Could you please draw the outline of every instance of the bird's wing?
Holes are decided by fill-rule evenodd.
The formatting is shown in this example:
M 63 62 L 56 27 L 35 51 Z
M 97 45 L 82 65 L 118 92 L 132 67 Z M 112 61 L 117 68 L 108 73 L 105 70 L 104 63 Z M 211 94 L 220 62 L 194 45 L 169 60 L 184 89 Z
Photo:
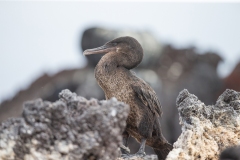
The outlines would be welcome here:
M 140 82 L 140 84 L 132 84 L 132 88 L 134 92 L 135 96 L 144 106 L 148 107 L 151 112 L 158 115 L 159 116 L 161 116 L 162 112 L 161 111 L 161 105 L 155 92 L 148 84 L 143 81 Z

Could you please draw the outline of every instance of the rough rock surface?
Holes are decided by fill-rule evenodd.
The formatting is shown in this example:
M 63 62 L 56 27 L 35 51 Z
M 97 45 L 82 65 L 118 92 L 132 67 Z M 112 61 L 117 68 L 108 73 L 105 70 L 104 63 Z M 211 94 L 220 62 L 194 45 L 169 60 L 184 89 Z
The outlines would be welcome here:
M 215 105 L 211 105 L 207 106 L 199 100 L 195 95 L 191 94 L 185 89 L 179 95 L 177 99 L 177 105 L 180 117 L 180 123 L 182 126 L 182 133 L 178 139 L 174 144 L 174 149 L 168 154 L 167 160 L 190 160 L 195 159 L 208 160 L 206 159 L 217 160 L 219 157 L 219 155 L 225 148 L 236 145 L 239 145 L 240 141 L 240 92 L 235 92 L 237 91 L 227 89 L 218 99 Z
M 39 99 L 25 103 L 22 118 L 13 118 L 6 121 L 0 126 L 0 159 L 3 160 L 23 160 L 21 159 L 28 160 L 38 159 L 51 160 L 62 159 L 66 160 L 77 159 L 88 159 L 93 160 L 97 159 L 104 160 L 112 160 L 117 158 L 119 154 L 118 147 L 122 140 L 121 134 L 126 124 L 125 122 L 128 115 L 129 109 L 128 105 L 113 99 L 106 101 L 99 101 L 95 99 L 88 100 L 73 93 L 68 90 L 64 90 L 59 94 L 60 100 L 53 103 Z

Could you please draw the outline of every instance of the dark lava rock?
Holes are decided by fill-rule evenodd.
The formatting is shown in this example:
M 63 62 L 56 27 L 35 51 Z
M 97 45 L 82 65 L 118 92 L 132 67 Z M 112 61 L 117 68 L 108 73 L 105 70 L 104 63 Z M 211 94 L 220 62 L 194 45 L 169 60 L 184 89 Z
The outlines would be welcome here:
M 64 90 L 59 94 L 60 100 L 53 103 L 40 100 L 30 101 L 24 104 L 24 109 L 22 114 L 22 118 L 15 118 L 9 119 L 1 124 L 0 131 L 0 159 L 13 159 L 17 160 L 24 159 L 28 160 L 33 159 L 89 159 L 93 160 L 97 159 L 104 160 L 112 160 L 117 158 L 119 154 L 118 146 L 119 146 L 122 140 L 121 134 L 125 127 L 129 109 L 128 105 L 118 101 L 114 98 L 107 101 L 99 101 L 95 99 L 88 100 L 73 93 L 68 90 Z

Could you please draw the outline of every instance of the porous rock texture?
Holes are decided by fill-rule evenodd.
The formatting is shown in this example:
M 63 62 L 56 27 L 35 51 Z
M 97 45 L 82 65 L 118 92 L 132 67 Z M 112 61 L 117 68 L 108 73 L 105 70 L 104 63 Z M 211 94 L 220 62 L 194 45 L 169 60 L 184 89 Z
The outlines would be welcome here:
M 194 160 L 198 159 L 203 160 L 215 160 L 219 159 L 219 155 L 224 149 L 235 145 L 239 145 L 240 141 L 240 92 L 235 92 L 237 91 L 227 89 L 218 99 L 215 105 L 211 105 L 207 106 L 199 100 L 195 95 L 191 94 L 186 90 L 181 91 L 178 97 L 176 102 L 178 109 L 180 117 L 180 123 L 182 126 L 182 132 L 178 140 L 174 144 L 174 149 L 168 154 L 167 160 Z
M 47 160 L 53 160 L 62 159 L 66 160 L 85 159 L 93 160 L 97 159 L 102 160 L 115 160 L 119 155 L 119 150 L 118 148 L 122 140 L 121 134 L 125 127 L 129 109 L 128 105 L 118 101 L 114 98 L 106 101 L 99 101 L 95 99 L 88 100 L 73 93 L 68 90 L 63 90 L 59 95 L 60 99 L 54 103 L 43 101 L 40 99 L 25 103 L 22 118 L 13 118 L 6 121 L 0 126 L 0 160 L 38 160 L 42 159 Z

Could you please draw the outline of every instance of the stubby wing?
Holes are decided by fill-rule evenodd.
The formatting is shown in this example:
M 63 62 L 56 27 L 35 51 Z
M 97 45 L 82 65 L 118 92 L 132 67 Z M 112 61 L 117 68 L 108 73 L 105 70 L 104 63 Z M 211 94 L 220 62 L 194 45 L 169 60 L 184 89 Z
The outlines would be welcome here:
M 140 82 L 142 83 L 132 84 L 132 86 L 131 86 L 134 92 L 135 96 L 144 106 L 148 107 L 148 109 L 154 114 L 158 114 L 156 115 L 161 116 L 162 112 L 161 111 L 161 105 L 155 92 L 149 85 L 142 81 Z

